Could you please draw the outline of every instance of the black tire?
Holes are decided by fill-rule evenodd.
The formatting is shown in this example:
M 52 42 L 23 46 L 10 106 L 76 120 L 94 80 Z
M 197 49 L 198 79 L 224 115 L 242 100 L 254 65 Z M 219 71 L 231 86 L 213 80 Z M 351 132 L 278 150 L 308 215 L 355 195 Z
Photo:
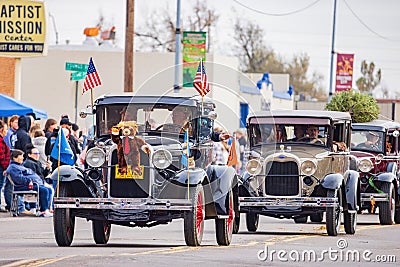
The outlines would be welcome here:
M 395 223 L 400 224 L 400 208 L 397 208 L 395 214 Z
M 246 226 L 248 231 L 251 232 L 256 232 L 258 228 L 259 220 L 259 214 L 253 212 L 250 212 L 246 213 Z
M 321 223 L 323 220 L 323 213 L 321 212 L 319 213 L 315 213 L 310 215 L 310 218 L 311 222 Z
M 302 223 L 307 223 L 308 217 L 309 216 L 304 216 L 302 217 L 298 217 L 294 218 L 294 222 L 297 224 Z
M 388 182 L 383 182 L 381 185 L 381 189 L 383 192 L 388 194 L 388 197 L 389 201 L 380 202 L 378 203 L 379 211 L 379 216 L 380 224 L 385 225 L 391 225 L 395 223 L 395 192 L 393 184 Z
M 233 234 L 237 234 L 239 232 L 240 226 L 240 213 L 238 217 L 237 215 L 234 220 Z
M 357 220 L 357 214 L 356 212 L 352 213 L 350 213 L 347 211 L 345 211 L 343 215 L 344 215 L 344 227 L 346 234 L 351 234 L 351 235 L 355 234 L 356 230 Z
M 329 236 L 337 236 L 340 230 L 341 218 L 341 210 L 340 212 L 341 207 L 340 188 L 336 190 L 327 189 L 327 197 L 331 197 L 336 198 L 336 196 L 339 200 L 339 205 L 337 208 L 333 207 L 327 207 L 326 210 L 326 226 L 327 232 Z
M 92 223 L 92 232 L 94 240 L 96 244 L 107 244 L 109 240 L 111 229 L 111 225 L 108 221 L 104 220 L 93 220 Z
M 188 246 L 200 246 L 202 240 L 204 228 L 205 208 L 205 204 L 204 191 L 203 186 L 200 184 L 190 190 L 190 194 L 192 201 L 192 210 L 184 212 L 184 231 L 185 241 Z
M 234 209 L 233 194 L 230 190 L 229 195 L 229 196 L 226 200 L 226 205 L 229 209 L 229 217 L 226 219 L 215 219 L 216 232 L 216 236 L 217 242 L 219 245 L 226 246 L 230 245 L 232 238 L 233 230 L 235 223 L 235 213 Z
M 55 238 L 58 245 L 62 247 L 70 246 L 73 240 L 75 225 L 75 216 L 73 216 L 70 209 L 56 208 L 53 215 L 53 225 Z M 68 196 L 69 184 L 65 183 L 59 183 L 59 196 L 64 197 Z

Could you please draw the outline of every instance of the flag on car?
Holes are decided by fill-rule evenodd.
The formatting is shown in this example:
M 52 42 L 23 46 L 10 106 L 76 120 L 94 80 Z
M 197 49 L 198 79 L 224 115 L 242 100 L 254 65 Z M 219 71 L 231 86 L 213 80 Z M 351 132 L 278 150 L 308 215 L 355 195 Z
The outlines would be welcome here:
M 194 88 L 198 91 L 201 96 L 203 97 L 210 91 L 210 87 L 208 81 L 206 72 L 204 66 L 202 59 L 199 64 L 197 72 L 194 79 L 193 84 Z
M 229 166 L 233 166 L 239 163 L 237 155 L 236 147 L 235 143 L 237 142 L 231 138 L 230 138 L 228 142 L 228 144 L 231 143 L 230 148 L 227 164 Z
M 93 62 L 92 58 L 91 56 L 89 63 L 87 71 L 87 74 L 84 83 L 83 91 L 82 94 L 83 94 L 87 91 L 92 89 L 97 86 L 101 85 L 101 81 L 99 76 L 97 72 Z
M 184 135 L 184 143 L 186 147 L 186 152 L 184 149 L 181 161 L 183 167 L 188 168 L 189 164 L 190 151 L 189 144 L 189 129 L 186 129 Z
M 51 152 L 51 157 L 65 164 L 71 165 L 72 166 L 74 165 L 76 160 L 73 152 L 70 146 L 62 128 L 58 131 L 58 135 Z

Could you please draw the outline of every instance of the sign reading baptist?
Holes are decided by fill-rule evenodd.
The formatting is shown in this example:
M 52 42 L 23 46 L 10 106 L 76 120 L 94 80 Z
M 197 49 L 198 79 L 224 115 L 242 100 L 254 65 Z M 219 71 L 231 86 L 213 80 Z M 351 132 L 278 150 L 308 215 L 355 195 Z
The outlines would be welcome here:
M 43 1 L 15 0 L 4 0 L 0 2 L 0 55 L 14 57 L 37 56 L 45 55 L 46 51 L 46 15 Z

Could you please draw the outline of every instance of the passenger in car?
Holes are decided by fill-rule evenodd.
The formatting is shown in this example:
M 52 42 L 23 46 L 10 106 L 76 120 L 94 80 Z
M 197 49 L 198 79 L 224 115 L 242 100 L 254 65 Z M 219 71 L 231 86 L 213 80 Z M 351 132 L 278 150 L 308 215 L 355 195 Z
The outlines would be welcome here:
M 356 147 L 357 148 L 361 148 L 375 150 L 379 150 L 378 142 L 379 138 L 379 135 L 376 133 L 369 131 L 368 133 L 367 131 L 366 138 L 367 140 L 363 143 L 358 144 Z

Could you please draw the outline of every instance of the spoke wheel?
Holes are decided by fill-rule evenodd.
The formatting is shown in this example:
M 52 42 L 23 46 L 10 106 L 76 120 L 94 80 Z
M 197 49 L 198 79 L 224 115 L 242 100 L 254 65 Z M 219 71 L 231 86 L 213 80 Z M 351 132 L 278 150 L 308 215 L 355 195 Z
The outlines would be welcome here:
M 232 238 L 232 234 L 234 229 L 235 221 L 235 215 L 233 203 L 233 194 L 232 189 L 229 193 L 228 197 L 226 197 L 226 206 L 228 210 L 229 217 L 225 219 L 215 219 L 216 233 L 217 244 L 222 245 L 226 246 L 230 245 Z
M 341 218 L 341 199 L 340 188 L 336 190 L 327 189 L 327 197 L 338 198 L 339 203 L 339 207 L 330 207 L 326 208 L 326 224 L 327 232 L 329 236 L 337 236 L 340 230 Z
M 380 224 L 385 225 L 390 225 L 395 223 L 395 196 L 394 194 L 395 192 L 393 184 L 388 182 L 384 182 L 381 189 L 384 193 L 388 194 L 388 201 L 384 201 L 379 203 L 378 205 L 379 209 L 379 216 Z
M 185 212 L 184 217 L 184 231 L 185 241 L 188 246 L 200 246 L 202 240 L 204 227 L 205 209 L 205 204 L 204 191 L 203 187 L 200 183 L 196 188 L 190 190 L 190 196 L 192 199 L 192 207 L 191 211 Z
M 102 220 L 93 220 L 92 223 L 92 232 L 94 240 L 96 244 L 107 244 L 109 240 L 111 229 L 111 225 L 108 221 Z
M 73 240 L 74 235 L 75 223 L 75 216 L 73 216 L 70 209 L 61 208 L 57 208 L 54 210 L 53 221 L 53 225 L 55 238 L 58 245 L 63 247 L 70 246 Z M 59 183 L 59 196 L 64 197 L 68 196 L 69 184 L 65 183 Z
M 248 231 L 251 232 L 256 232 L 258 228 L 259 220 L 259 214 L 251 212 L 247 212 L 249 213 L 246 213 L 246 226 Z

